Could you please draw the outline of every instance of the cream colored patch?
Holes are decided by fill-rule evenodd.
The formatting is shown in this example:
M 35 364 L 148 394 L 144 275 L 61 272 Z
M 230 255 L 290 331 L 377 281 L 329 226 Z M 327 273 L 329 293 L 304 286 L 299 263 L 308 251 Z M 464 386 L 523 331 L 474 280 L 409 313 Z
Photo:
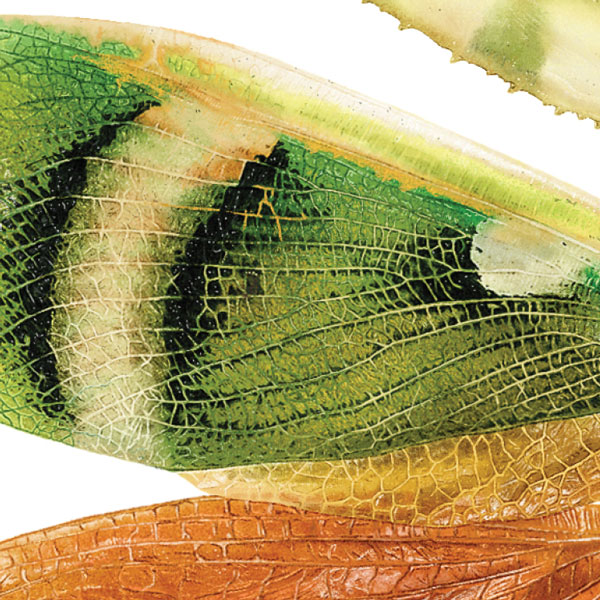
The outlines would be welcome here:
M 506 222 L 499 222 L 490 220 L 482 223 L 474 237 L 471 257 L 478 269 L 482 284 L 489 290 L 499 295 L 512 296 L 537 295 L 559 295 L 565 297 L 571 296 L 574 291 L 573 287 L 581 282 L 581 272 L 586 266 L 598 263 L 598 254 L 566 238 L 561 237 L 549 231 L 523 221 L 510 220 Z
M 556 0 L 547 5 L 551 17 L 548 21 L 549 32 L 546 41 L 546 60 L 539 79 L 540 94 L 543 100 L 557 105 L 566 110 L 572 110 L 583 116 L 592 116 L 597 122 L 600 118 L 599 98 L 600 88 L 600 5 L 578 0 Z
M 170 100 L 170 108 L 167 112 L 163 107 L 153 107 L 139 117 L 138 122 L 145 126 L 151 127 L 163 135 L 179 140 L 181 144 L 177 155 L 165 155 L 165 160 L 170 162 L 174 160 L 178 162 L 178 170 L 183 170 L 182 157 L 194 157 L 193 161 L 187 163 L 187 175 L 194 178 L 222 181 L 238 180 L 245 164 L 249 160 L 254 160 L 257 155 L 268 155 L 277 141 L 275 134 L 265 132 L 264 128 L 251 126 L 242 119 L 243 110 L 239 107 L 234 107 L 236 119 L 225 120 L 223 114 L 224 107 L 211 106 L 218 103 L 212 100 L 202 105 L 175 97 Z
M 221 186 L 236 185 L 247 159 L 270 152 L 277 139 L 258 128 L 234 123 L 230 125 L 213 109 L 177 99 L 173 103 L 147 111 L 137 122 L 120 129 L 114 142 L 98 157 L 88 158 L 86 188 L 71 212 L 56 263 L 57 277 L 53 295 L 54 311 L 49 340 L 55 355 L 61 390 L 76 421 L 73 437 L 77 446 L 131 460 L 167 467 L 171 456 L 163 434 L 170 415 L 165 414 L 163 401 L 170 396 L 164 384 L 170 374 L 170 361 L 162 335 L 166 297 L 172 280 L 171 267 L 200 220 L 208 218 Z
M 169 227 L 169 209 L 160 205 L 153 196 L 157 190 L 163 189 L 162 199 L 177 197 L 181 192 L 170 179 L 156 174 L 140 177 L 137 170 L 112 162 L 88 165 L 87 197 L 78 201 L 71 214 L 74 232 L 84 230 L 64 243 L 58 264 L 63 272 L 54 292 L 56 305 L 51 335 L 64 395 L 72 400 L 71 408 L 78 418 L 74 438 L 77 445 L 128 459 L 153 462 L 157 456 L 167 454 L 160 447 L 160 422 L 161 379 L 168 371 L 166 352 L 159 332 L 162 316 L 159 299 L 165 295 L 169 282 L 169 268 L 164 264 L 169 258 L 169 242 L 162 235 Z M 130 145 L 126 162 L 141 158 L 143 138 Z

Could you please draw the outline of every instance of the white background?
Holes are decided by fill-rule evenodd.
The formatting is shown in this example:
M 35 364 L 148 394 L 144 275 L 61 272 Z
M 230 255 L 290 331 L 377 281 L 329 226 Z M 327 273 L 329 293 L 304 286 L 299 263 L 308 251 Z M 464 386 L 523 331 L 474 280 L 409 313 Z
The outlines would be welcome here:
M 0 0 L 0 13 L 49 14 L 118 20 L 178 29 L 229 42 L 278 59 L 415 114 L 493 148 L 599 196 L 598 162 L 600 155 L 600 131 L 595 130 L 591 121 L 580 121 L 573 115 L 554 116 L 554 110 L 525 93 L 507 94 L 507 84 L 466 63 L 449 64 L 450 54 L 415 31 L 398 32 L 396 21 L 373 6 L 360 4 L 360 0 L 170 0 L 163 2 L 120 0 L 96 0 L 92 2 Z M 83 516 L 167 500 L 196 495 L 195 488 L 176 475 L 77 450 L 0 426 L 0 539 Z

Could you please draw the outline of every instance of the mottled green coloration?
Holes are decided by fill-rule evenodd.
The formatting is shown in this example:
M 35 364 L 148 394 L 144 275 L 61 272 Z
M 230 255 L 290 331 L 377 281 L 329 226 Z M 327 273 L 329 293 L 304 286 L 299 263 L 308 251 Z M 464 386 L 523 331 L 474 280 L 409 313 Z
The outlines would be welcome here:
M 283 120 L 292 109 L 274 101 L 292 96 L 268 89 L 265 96 L 241 79 L 232 111 L 226 100 L 203 105 L 193 96 L 156 98 L 145 86 L 109 71 L 125 67 L 98 59 L 102 53 L 134 59 L 139 51 L 113 41 L 95 49 L 80 37 L 13 23 L 0 40 L 0 150 L 3 156 L 0 303 L 0 420 L 18 427 L 116 456 L 180 470 L 269 462 L 370 457 L 452 436 L 475 434 L 598 412 L 599 313 L 595 251 L 571 240 L 563 246 L 555 233 L 509 214 L 513 203 L 527 215 L 548 205 L 556 218 L 582 219 L 590 215 L 585 205 L 557 200 L 555 192 L 506 175 L 489 164 L 445 147 L 437 148 L 413 134 L 401 137 L 383 123 L 369 129 L 369 118 L 342 111 L 340 130 L 368 131 L 361 143 L 388 148 L 410 181 L 424 181 L 411 189 L 338 152 L 316 151 L 243 109 L 247 101 Z M 177 59 L 176 52 L 165 63 L 170 77 L 194 78 L 196 86 L 229 83 L 228 72 Z M 297 97 L 297 117 L 333 130 L 335 105 Z M 491 207 L 489 215 L 431 191 L 441 181 L 468 204 Z M 521 29 L 508 35 L 512 43 L 524 43 Z M 517 69 L 534 73 L 532 57 Z M 548 261 L 569 251 L 568 259 L 549 266 Z M 527 23 L 540 20 L 525 11 Z
M 471 50 L 475 53 L 481 55 L 486 64 L 491 64 L 493 69 L 504 74 L 517 83 L 523 80 L 530 84 L 534 83 L 545 59 L 545 51 L 543 39 L 544 17 L 544 10 L 539 3 L 529 0 L 500 0 L 497 6 L 486 19 L 486 24 L 476 32 L 471 43 Z

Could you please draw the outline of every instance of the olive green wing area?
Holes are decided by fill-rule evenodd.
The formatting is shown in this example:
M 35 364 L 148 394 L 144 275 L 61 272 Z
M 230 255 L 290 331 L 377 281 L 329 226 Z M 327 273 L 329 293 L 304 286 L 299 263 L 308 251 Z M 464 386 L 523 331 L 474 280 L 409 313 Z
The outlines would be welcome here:
M 555 293 L 499 294 L 485 285 L 480 266 L 493 234 L 484 232 L 486 216 L 420 189 L 403 190 L 397 182 L 379 180 L 371 170 L 322 152 L 311 153 L 301 144 L 284 137 L 268 159 L 246 171 L 239 186 L 247 188 L 248 206 L 237 205 L 221 250 L 196 323 L 188 325 L 187 346 L 172 344 L 176 366 L 168 384 L 173 404 L 173 440 L 184 452 L 192 450 L 205 467 L 255 463 L 371 456 L 448 437 L 511 428 L 517 425 L 593 413 L 598 397 L 598 315 L 594 307 L 595 290 L 582 279 L 557 286 Z M 169 312 L 175 326 L 192 310 L 191 301 L 176 293 L 177 282 L 199 281 L 208 272 L 195 266 L 201 255 L 187 255 L 188 265 L 177 263 L 178 275 Z M 531 293 L 535 291 L 535 267 L 528 275 Z M 527 260 L 535 264 L 534 248 Z M 546 275 L 552 282 L 559 272 Z
M 2 270 L 0 419 L 8 424 L 96 451 L 177 471 L 289 462 L 291 473 L 307 461 L 366 461 L 417 448 L 447 447 L 446 458 L 453 460 L 455 440 L 598 413 L 598 252 L 586 223 L 596 216 L 591 207 L 537 176 L 523 182 L 489 161 L 468 155 L 463 140 L 452 151 L 443 131 L 427 139 L 423 123 L 394 129 L 354 96 L 235 49 L 189 38 L 200 50 L 174 49 L 175 34 L 160 32 L 144 43 L 141 28 L 62 21 L 43 25 L 5 24 L 0 54 L 7 86 L 0 97 L 3 165 L 0 264 Z M 269 89 L 269 82 L 238 84 L 270 69 L 279 69 L 278 82 L 295 81 L 286 92 Z M 539 212 L 560 229 L 538 223 Z M 314 97 L 302 94 L 316 86 L 324 91 Z M 251 64 L 234 75 L 231 64 Z

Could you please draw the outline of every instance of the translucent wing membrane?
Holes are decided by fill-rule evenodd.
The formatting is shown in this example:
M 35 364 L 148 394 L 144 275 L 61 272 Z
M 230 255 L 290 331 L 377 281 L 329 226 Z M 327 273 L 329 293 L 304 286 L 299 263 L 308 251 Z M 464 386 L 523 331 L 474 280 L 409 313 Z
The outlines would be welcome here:
M 331 513 L 443 525 L 540 516 L 598 498 L 598 400 L 600 309 L 600 222 L 595 199 L 421 121 L 240 49 L 182 34 L 134 26 L 73 20 L 6 18 L 0 26 L 0 152 L 2 156 L 0 258 L 0 421 L 75 446 L 186 473 L 196 484 L 236 497 L 277 500 Z
M 411 600 L 433 599 L 530 600 L 560 599 L 583 600 L 596 597 L 600 590 L 599 572 L 598 507 L 575 509 L 549 517 L 503 525 L 431 529 L 326 516 L 263 503 L 250 503 L 212 498 L 201 498 L 125 511 L 77 521 L 0 543 L 0 577 L 3 599 L 12 600 L 23 598 L 65 598 L 128 600 L 153 598 L 250 600 L 255 598 L 296 600 L 319 598 L 334 600 L 362 599 Z M 587 533 L 584 539 L 579 534 L 584 527 Z
M 422 31 L 440 45 L 452 51 L 455 60 L 466 60 L 484 68 L 489 74 L 497 74 L 510 83 L 512 90 L 526 90 L 548 104 L 555 105 L 557 112 L 572 111 L 582 118 L 588 117 L 600 124 L 600 106 L 597 89 L 600 84 L 600 6 L 596 0 L 482 0 L 475 3 L 465 0 L 435 0 L 431 2 L 420 2 L 413 0 L 362 0 L 374 4 L 399 19 L 401 29 L 413 27 Z

